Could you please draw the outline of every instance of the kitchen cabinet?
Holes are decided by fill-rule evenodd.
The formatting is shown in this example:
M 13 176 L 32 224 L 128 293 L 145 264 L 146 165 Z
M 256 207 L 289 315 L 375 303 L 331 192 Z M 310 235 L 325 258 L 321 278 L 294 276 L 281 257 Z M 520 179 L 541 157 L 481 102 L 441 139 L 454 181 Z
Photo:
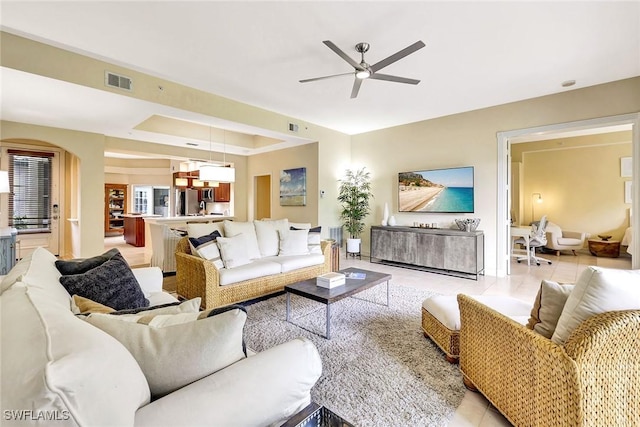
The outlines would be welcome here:
M 123 234 L 124 230 L 124 215 L 127 210 L 127 185 L 123 184 L 105 184 L 105 235 Z
M 231 183 L 219 183 L 219 187 L 214 187 L 214 202 L 230 202 L 231 190 Z
M 124 222 L 124 234 L 125 242 L 136 247 L 145 247 L 145 223 L 143 217 L 139 215 L 125 215 Z

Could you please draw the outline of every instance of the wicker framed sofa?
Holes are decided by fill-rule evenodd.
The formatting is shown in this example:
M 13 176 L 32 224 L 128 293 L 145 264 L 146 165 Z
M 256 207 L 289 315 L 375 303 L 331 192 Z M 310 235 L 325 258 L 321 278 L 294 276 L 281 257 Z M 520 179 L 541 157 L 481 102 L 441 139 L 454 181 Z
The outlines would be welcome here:
M 562 285 L 544 280 L 534 304 L 528 326 L 521 324 L 467 295 L 458 295 L 461 322 L 460 339 L 460 367 L 467 387 L 481 392 L 514 426 L 640 426 L 640 289 L 640 270 L 619 270 L 589 267 L 580 276 L 575 285 Z
M 307 223 L 291 223 L 286 219 L 247 222 L 225 221 L 207 224 L 187 224 L 188 236 L 179 241 L 176 248 L 176 283 L 178 296 L 188 299 L 201 297 L 204 310 L 254 299 L 282 291 L 285 285 L 312 278 L 330 271 L 331 265 L 331 243 L 320 239 L 320 227 L 313 228 Z M 215 240 L 210 240 L 199 246 L 194 246 L 194 240 L 206 240 L 208 236 L 215 236 Z M 245 239 L 234 248 L 227 246 L 237 238 Z M 244 252 L 240 253 L 238 247 L 242 247 Z M 239 266 L 234 262 L 240 259 Z

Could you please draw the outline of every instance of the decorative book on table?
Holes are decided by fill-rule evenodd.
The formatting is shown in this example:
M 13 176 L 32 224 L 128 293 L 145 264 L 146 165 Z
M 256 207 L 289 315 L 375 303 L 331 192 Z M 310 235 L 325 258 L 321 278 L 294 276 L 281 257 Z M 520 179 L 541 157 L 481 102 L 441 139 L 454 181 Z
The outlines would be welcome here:
M 333 288 L 345 284 L 345 275 L 341 273 L 333 272 L 328 273 L 324 274 L 317 277 L 317 286 L 328 288 Z

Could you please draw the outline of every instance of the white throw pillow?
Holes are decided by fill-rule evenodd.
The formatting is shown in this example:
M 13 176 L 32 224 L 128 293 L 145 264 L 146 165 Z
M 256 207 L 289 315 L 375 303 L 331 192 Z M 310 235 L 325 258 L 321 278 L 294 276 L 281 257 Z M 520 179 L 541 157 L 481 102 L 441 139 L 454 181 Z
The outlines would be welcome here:
M 228 237 L 232 237 L 240 234 L 244 234 L 246 238 L 246 244 L 245 251 L 248 255 L 249 259 L 257 259 L 261 258 L 255 227 L 253 222 L 240 222 L 225 220 L 223 223 L 225 232 L 223 236 Z
M 187 229 L 187 233 L 189 237 L 199 237 L 210 234 L 215 231 L 217 231 L 223 236 L 225 236 L 224 231 L 223 222 L 216 222 L 212 223 L 192 223 L 186 225 Z
M 255 231 L 256 233 L 259 250 L 262 257 L 277 255 L 279 250 L 279 231 L 286 231 L 289 227 L 288 219 L 282 219 L 280 220 L 268 220 L 254 221 Z
M 578 325 L 588 318 L 596 314 L 611 311 L 640 309 L 640 270 L 625 270 L 609 269 L 590 266 L 582 272 L 565 305 L 552 338 L 553 342 L 563 345 Z
M 309 233 L 308 234 L 308 249 L 310 254 L 318 254 L 322 255 L 323 254 L 321 246 L 321 225 L 313 228 L 308 228 Z M 308 229 L 306 228 L 297 228 L 291 225 L 290 230 Z
M 309 254 L 308 243 L 308 229 L 304 229 L 302 230 L 288 230 L 280 233 L 280 243 L 278 256 L 304 255 Z
M 88 322 L 106 332 L 122 343 L 131 353 L 138 363 L 148 382 L 153 397 L 160 397 L 224 368 L 246 356 L 243 338 L 243 330 L 247 313 L 236 305 L 198 313 L 162 314 L 157 315 L 144 313 L 128 316 L 116 316 L 108 314 L 93 314 L 85 318 Z
M 220 250 L 222 260 L 224 264 L 225 268 L 229 269 L 252 263 L 247 253 L 247 246 L 246 239 L 244 234 L 239 234 L 232 237 L 221 237 L 217 239 L 218 246 Z

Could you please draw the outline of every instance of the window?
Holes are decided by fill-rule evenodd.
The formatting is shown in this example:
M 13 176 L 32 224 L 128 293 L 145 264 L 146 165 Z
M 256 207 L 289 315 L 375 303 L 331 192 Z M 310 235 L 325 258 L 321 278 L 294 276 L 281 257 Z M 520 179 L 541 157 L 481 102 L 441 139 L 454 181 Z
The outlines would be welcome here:
M 52 163 L 53 153 L 35 152 L 9 149 L 9 178 L 11 191 L 9 199 L 9 226 L 16 228 L 20 232 L 51 232 L 51 202 L 52 180 Z

